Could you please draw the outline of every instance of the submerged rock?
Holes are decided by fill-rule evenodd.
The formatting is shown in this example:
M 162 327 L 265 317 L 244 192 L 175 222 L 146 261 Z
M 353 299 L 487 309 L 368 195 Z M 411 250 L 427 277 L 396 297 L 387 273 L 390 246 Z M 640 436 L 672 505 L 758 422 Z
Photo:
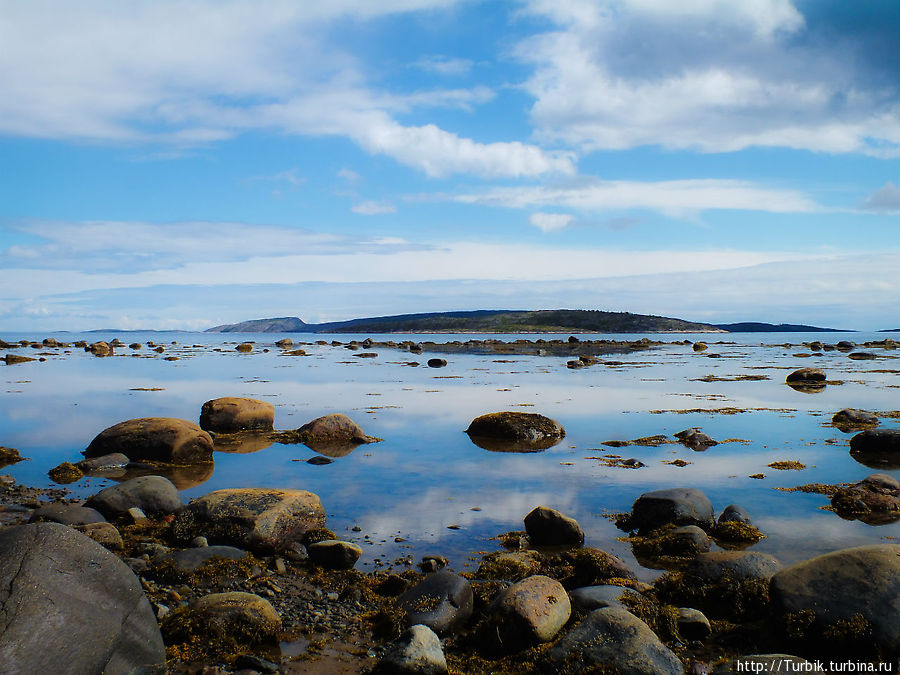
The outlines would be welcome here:
M 0 665 L 0 669 L 13 667 L 12 673 L 68 673 L 72 672 L 101 673 L 161 672 L 165 667 L 166 653 L 155 616 L 137 578 L 125 564 L 95 541 L 71 528 L 55 523 L 38 523 L 11 528 L 0 532 L 0 597 Z
M 188 421 L 174 418 L 157 418 L 133 419 L 121 422 L 106 429 L 94 438 L 83 454 L 89 458 L 120 452 L 124 454 L 131 460 L 144 460 L 177 464 L 212 463 L 213 441 L 210 435 L 196 424 Z
M 299 490 L 247 488 L 217 490 L 194 500 L 177 515 L 173 525 L 173 532 L 178 539 L 187 542 L 200 534 L 211 540 L 264 551 L 285 549 L 301 539 L 309 530 L 324 527 L 326 516 L 318 496 L 310 492 Z
M 556 445 L 565 435 L 565 430 L 557 421 L 536 413 L 510 412 L 497 412 L 480 416 L 472 421 L 466 431 L 475 444 L 486 449 L 498 451 L 527 452 L 539 451 Z
M 231 433 L 239 431 L 252 430 L 272 431 L 274 422 L 274 404 L 250 398 L 228 397 L 222 397 L 205 402 L 202 407 L 199 424 L 202 429 L 219 433 Z

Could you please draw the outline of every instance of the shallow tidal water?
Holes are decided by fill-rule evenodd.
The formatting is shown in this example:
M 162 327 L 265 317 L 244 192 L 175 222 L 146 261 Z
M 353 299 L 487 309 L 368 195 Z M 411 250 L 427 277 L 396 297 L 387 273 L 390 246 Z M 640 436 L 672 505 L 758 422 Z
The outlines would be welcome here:
M 601 355 L 603 363 L 578 370 L 565 368 L 566 357 L 421 353 L 379 348 L 376 358 L 360 358 L 342 346 L 298 344 L 308 356 L 286 356 L 273 342 L 287 336 L 296 343 L 320 340 L 452 340 L 493 336 L 405 336 L 163 333 L 0 335 L 8 343 L 22 339 L 154 341 L 167 349 L 163 354 L 121 347 L 112 357 L 98 358 L 79 349 L 20 349 L 12 352 L 29 356 L 42 352 L 48 360 L 0 367 L 0 445 L 17 448 L 29 460 L 0 469 L 28 486 L 52 486 L 46 471 L 63 461 L 75 461 L 100 430 L 135 417 L 168 416 L 197 421 L 203 402 L 226 395 L 258 398 L 275 404 L 277 429 L 294 429 L 323 414 L 343 412 L 383 442 L 362 446 L 324 466 L 306 463 L 315 453 L 304 445 L 257 444 L 215 453 L 215 465 L 174 476 L 185 500 L 225 487 L 270 487 L 304 489 L 319 494 L 328 516 L 328 528 L 365 549 L 358 568 L 370 570 L 408 556 L 414 564 L 427 554 L 445 554 L 457 570 L 466 569 L 475 553 L 500 549 L 497 534 L 523 529 L 522 518 L 540 503 L 576 518 L 586 532 L 586 544 L 619 555 L 647 581 L 660 572 L 640 566 L 609 515 L 628 510 L 642 492 L 671 487 L 698 487 L 709 496 L 718 514 L 728 503 L 744 506 L 767 537 L 753 547 L 791 563 L 833 550 L 900 538 L 900 523 L 875 526 L 843 520 L 826 509 L 827 497 L 773 488 L 855 482 L 874 472 L 900 473 L 863 466 L 848 454 L 849 434 L 830 426 L 831 414 L 847 406 L 882 413 L 900 409 L 900 351 L 863 348 L 877 355 L 876 360 L 852 360 L 838 350 L 811 356 L 803 341 L 882 340 L 893 334 L 835 333 L 798 334 L 648 335 L 667 344 L 637 353 Z M 561 421 L 568 435 L 556 446 L 538 453 L 495 453 L 476 446 L 463 431 L 477 415 L 504 410 L 537 412 Z M 823 367 L 830 383 L 819 393 L 798 392 L 784 384 L 785 375 L 799 367 Z M 696 426 L 721 443 L 699 453 L 673 441 L 673 433 Z M 656 446 L 605 447 L 603 441 L 635 439 L 665 433 L 672 442 Z M 66 487 L 76 496 L 89 496 L 113 480 L 87 477 Z M 604 454 L 637 459 L 646 466 L 635 469 L 606 466 Z M 805 470 L 776 470 L 766 465 L 783 460 L 800 461 Z M 697 355 L 682 339 L 706 341 L 709 351 Z M 448 367 L 435 370 L 424 365 L 433 355 L 448 359 Z M 247 339 L 256 342 L 252 354 L 236 353 L 234 345 Z M 503 335 L 497 339 L 556 339 L 567 336 Z M 583 339 L 637 339 L 644 336 L 583 335 Z M 881 428 L 894 428 L 900 420 L 882 416 Z

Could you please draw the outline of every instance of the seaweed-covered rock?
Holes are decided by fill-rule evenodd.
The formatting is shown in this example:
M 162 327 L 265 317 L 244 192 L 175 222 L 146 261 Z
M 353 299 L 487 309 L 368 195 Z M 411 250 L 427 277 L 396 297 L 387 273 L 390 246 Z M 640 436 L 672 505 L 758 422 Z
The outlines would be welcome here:
M 168 644 L 189 642 L 198 638 L 206 642 L 212 641 L 220 646 L 274 644 L 281 629 L 281 617 L 267 600 L 255 594 L 243 592 L 213 593 L 202 597 L 187 608 L 181 609 L 168 616 L 161 626 Z
M 831 504 L 837 514 L 846 519 L 858 519 L 869 524 L 884 524 L 900 520 L 900 483 L 892 476 L 885 474 L 872 474 L 856 484 L 839 489 L 831 496 Z
M 529 550 L 509 552 L 493 552 L 484 556 L 476 573 L 476 577 L 480 579 L 517 581 L 538 573 L 542 564 L 538 552 Z
M 714 511 L 711 503 L 703 492 L 694 488 L 672 488 L 644 493 L 634 502 L 630 516 L 622 524 L 625 529 L 645 533 L 669 524 L 680 525 L 696 525 L 705 530 L 711 529 L 714 522 Z
M 83 459 L 74 465 L 84 473 L 101 472 L 123 469 L 126 468 L 130 461 L 125 454 L 119 452 Z
M 603 584 L 614 580 L 626 582 L 636 579 L 635 575 L 621 559 L 606 552 L 595 548 L 588 547 L 576 550 L 570 554 L 572 569 L 572 575 L 563 581 L 567 588 Z
M 404 611 L 409 625 L 422 624 L 427 626 L 439 635 L 456 632 L 472 615 L 474 603 L 472 587 L 468 580 L 450 571 L 443 570 L 426 576 L 422 581 L 402 594 L 397 601 L 398 606 Z
M 835 413 L 832 418 L 832 424 L 842 431 L 848 431 L 860 429 L 864 429 L 878 426 L 879 420 L 877 416 L 870 412 L 858 409 L 846 408 Z
M 565 430 L 559 422 L 537 413 L 511 412 L 497 412 L 476 417 L 465 431 L 475 444 L 486 449 L 500 451 L 514 451 L 526 452 L 543 450 L 557 444 L 565 435 Z
M 421 624 L 417 624 L 410 627 L 387 647 L 385 654 L 373 672 L 377 675 L 445 675 L 449 672 L 439 637 L 428 627 Z
M 684 445 L 692 449 L 701 451 L 713 446 L 718 445 L 718 442 L 705 433 L 696 428 L 689 428 L 675 434 L 675 437 Z
M 196 424 L 185 420 L 170 418 L 140 418 L 121 422 L 106 429 L 94 438 L 83 454 L 89 458 L 120 452 L 124 454 L 131 460 L 143 460 L 181 464 L 212 463 L 213 441 L 210 435 Z
M 632 547 L 635 557 L 641 560 L 653 561 L 662 558 L 692 558 L 699 554 L 709 551 L 710 545 L 710 538 L 704 530 L 694 525 L 688 525 L 679 527 L 667 526 L 649 533 L 643 537 L 632 538 Z
M 69 462 L 63 462 L 48 471 L 48 476 L 55 482 L 59 484 L 67 484 L 72 483 L 82 478 L 84 474 L 79 467 Z
M 240 431 L 251 430 L 272 431 L 274 423 L 274 404 L 250 398 L 228 397 L 222 397 L 205 402 L 202 407 L 199 424 L 202 429 L 219 433 L 231 433 Z
M 151 475 L 131 479 L 104 489 L 87 500 L 84 505 L 98 510 L 108 518 L 117 518 L 126 516 L 129 509 L 136 507 L 148 515 L 153 516 L 170 514 L 182 508 L 183 504 L 177 489 L 171 481 L 164 477 Z
M 787 383 L 817 383 L 821 384 L 826 382 L 826 374 L 822 369 L 814 368 L 800 368 L 787 375 L 786 380 Z
M 612 606 L 626 608 L 621 602 L 622 596 L 630 592 L 625 587 L 614 585 L 597 585 L 577 588 L 568 592 L 573 609 L 587 611 Z
M 835 653 L 892 659 L 900 655 L 900 545 L 882 544 L 845 549 L 819 556 L 783 569 L 772 577 L 770 592 L 773 611 L 782 623 L 789 640 L 803 646 L 811 654 Z
M 10 353 L 7 353 L 3 359 L 7 365 L 12 365 L 35 361 L 38 359 Z
M 173 531 L 178 539 L 186 542 L 199 535 L 205 536 L 212 542 L 230 543 L 239 547 L 266 551 L 284 549 L 301 539 L 308 531 L 325 526 L 326 516 L 318 496 L 308 491 L 298 490 L 254 488 L 216 490 L 194 500 L 176 516 L 173 526 Z
M 502 591 L 491 607 L 492 622 L 500 648 L 504 651 L 516 651 L 553 639 L 571 615 L 571 604 L 567 593 L 560 583 L 546 576 L 536 575 L 527 578 Z
M 548 674 L 574 675 L 601 672 L 615 672 L 630 675 L 680 675 L 684 672 L 682 664 L 672 651 L 668 649 L 645 623 L 626 610 L 616 607 L 606 607 L 592 612 L 547 652 L 541 671 Z
M 584 532 L 575 519 L 564 515 L 557 510 L 544 506 L 538 506 L 525 516 L 524 521 L 526 532 L 531 543 L 537 546 L 580 546 L 584 541 Z
M 155 616 L 137 578 L 125 564 L 95 541 L 69 527 L 55 523 L 35 523 L 0 531 L 0 606 L 0 669 L 18 673 L 70 673 L 76 665 L 79 673 L 126 673 L 165 668 L 165 650 Z
M 214 559 L 227 560 L 241 560 L 247 558 L 250 554 L 244 550 L 229 546 L 203 546 L 173 551 L 156 556 L 153 561 L 154 567 L 161 568 L 171 567 L 171 571 L 176 575 L 194 572 Z
M 25 458 L 22 457 L 17 449 L 0 446 L 0 467 L 24 461 Z

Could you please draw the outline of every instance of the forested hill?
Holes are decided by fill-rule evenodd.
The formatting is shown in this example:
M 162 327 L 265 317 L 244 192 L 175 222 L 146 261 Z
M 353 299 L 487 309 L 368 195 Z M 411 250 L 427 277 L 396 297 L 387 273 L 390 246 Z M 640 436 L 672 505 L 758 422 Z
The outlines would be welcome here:
M 725 332 L 715 326 L 673 318 L 620 312 L 608 312 L 593 310 L 561 310 L 527 311 L 489 310 L 411 314 L 357 319 L 346 321 L 314 324 L 305 322 L 296 317 L 287 317 L 252 320 L 210 328 L 207 332 L 386 333 L 555 333 L 578 332 L 619 333 L 695 332 Z

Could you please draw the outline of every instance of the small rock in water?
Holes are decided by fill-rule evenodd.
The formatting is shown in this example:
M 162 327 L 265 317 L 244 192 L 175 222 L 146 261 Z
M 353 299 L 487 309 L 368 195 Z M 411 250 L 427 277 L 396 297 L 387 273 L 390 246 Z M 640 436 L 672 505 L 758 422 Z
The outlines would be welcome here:
M 333 463 L 335 461 L 331 458 L 320 455 L 316 455 L 306 460 L 307 463 L 314 465 L 325 465 Z
M 531 542 L 538 546 L 580 546 L 584 541 L 584 532 L 576 520 L 546 506 L 538 506 L 525 516 L 524 521 L 526 531 Z

